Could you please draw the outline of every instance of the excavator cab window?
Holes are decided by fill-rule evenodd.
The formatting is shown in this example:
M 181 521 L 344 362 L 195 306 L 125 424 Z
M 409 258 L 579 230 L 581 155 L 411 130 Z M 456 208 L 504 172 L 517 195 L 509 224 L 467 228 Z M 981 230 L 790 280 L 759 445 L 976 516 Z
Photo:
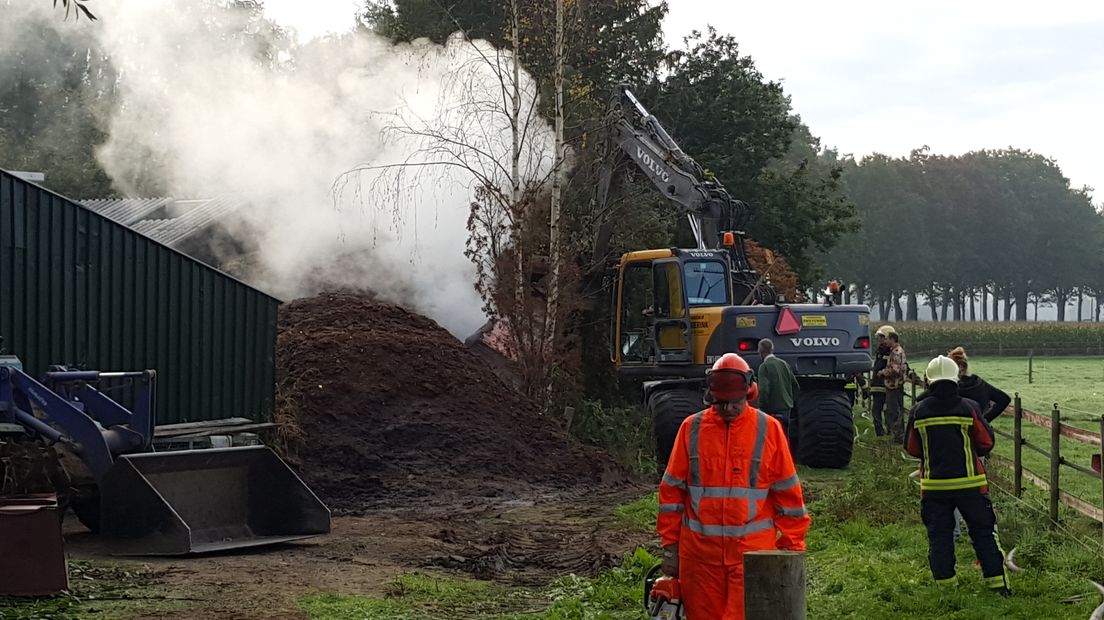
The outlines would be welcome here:
M 706 306 L 726 306 L 731 304 L 730 299 L 729 286 L 730 280 L 727 267 L 723 262 L 715 260 L 693 260 L 684 263 L 684 276 L 688 301 L 691 307 Z
M 617 332 L 612 340 L 620 346 L 615 360 L 624 365 L 662 364 L 666 363 L 681 364 L 688 363 L 690 356 L 689 348 L 690 318 L 682 267 L 678 258 L 628 263 L 622 270 L 620 276 L 618 320 L 614 327 Z
M 639 262 L 627 265 L 622 272 L 621 283 L 619 332 L 615 341 L 619 342 L 621 363 L 634 364 L 649 362 L 654 356 L 653 338 L 651 327 L 654 320 L 656 303 L 654 291 L 654 284 L 651 262 Z
M 656 302 L 655 319 L 653 326 L 654 339 L 657 345 L 657 361 L 661 364 L 667 363 L 678 364 L 690 362 L 690 316 L 686 290 L 684 285 L 682 265 L 678 259 L 664 259 L 653 262 L 653 271 Z

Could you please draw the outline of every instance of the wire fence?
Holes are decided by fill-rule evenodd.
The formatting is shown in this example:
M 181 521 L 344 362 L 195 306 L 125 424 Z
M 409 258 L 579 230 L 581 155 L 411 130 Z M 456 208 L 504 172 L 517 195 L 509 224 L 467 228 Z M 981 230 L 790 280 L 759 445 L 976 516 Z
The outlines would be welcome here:
M 944 344 L 916 343 L 908 342 L 904 344 L 912 344 L 905 349 L 910 356 L 931 356 L 944 355 L 957 346 L 963 346 L 971 356 L 1021 357 L 1025 358 L 1038 357 L 1104 357 L 1104 344 L 1079 342 L 1044 343 L 1036 345 L 998 342 L 976 342 L 965 340 L 958 344 L 951 344 L 955 341 Z
M 989 455 L 989 461 L 1012 470 L 1012 489 L 1009 494 L 1022 504 L 1026 481 L 1048 493 L 1048 519 L 1053 528 L 1062 530 L 1080 542 L 1081 538 L 1062 525 L 1059 516 L 1059 505 L 1065 505 L 1084 516 L 1102 524 L 1102 538 L 1099 543 L 1100 551 L 1104 551 L 1104 417 L 1100 413 L 1076 411 L 1089 416 L 1100 416 L 1100 432 L 1095 432 L 1062 423 L 1062 410 L 1056 404 L 1048 417 L 1023 408 L 1020 394 L 1016 392 L 1013 404 L 1013 429 L 1011 433 L 995 428 L 993 432 L 1013 442 L 1013 459 L 994 454 Z M 1063 469 L 1100 481 L 1099 490 L 1100 506 L 1062 489 Z M 1081 464 L 1063 454 L 1062 438 L 1097 448 L 1089 464 Z M 1040 475 L 1024 466 L 1024 448 L 1046 457 L 1050 469 L 1047 475 Z M 1029 424 L 1049 431 L 1049 448 L 1040 446 L 1024 437 L 1023 426 L 1025 421 Z M 914 408 L 918 395 L 918 383 L 912 383 L 904 392 Z

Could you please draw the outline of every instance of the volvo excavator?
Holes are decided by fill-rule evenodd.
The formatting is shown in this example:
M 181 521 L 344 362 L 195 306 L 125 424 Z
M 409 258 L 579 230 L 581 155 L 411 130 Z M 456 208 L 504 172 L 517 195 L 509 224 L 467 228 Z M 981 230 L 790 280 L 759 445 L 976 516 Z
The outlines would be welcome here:
M 844 388 L 848 378 L 872 369 L 868 305 L 841 305 L 830 295 L 821 303 L 790 304 L 770 287 L 768 274 L 758 274 L 748 262 L 743 229 L 752 214 L 748 205 L 734 197 L 687 154 L 626 86 L 620 86 L 612 99 L 608 119 L 610 153 L 597 189 L 598 206 L 603 207 L 616 190 L 625 168 L 634 165 L 678 211 L 687 215 L 697 247 L 686 249 L 665 248 L 628 252 L 621 257 L 612 294 L 611 357 L 621 376 L 643 381 L 643 405 L 653 421 L 658 465 L 664 468 L 682 419 L 704 408 L 705 370 L 725 352 L 738 352 L 756 369 L 760 361 L 756 353 L 759 340 L 767 338 L 774 340 L 774 353 L 793 368 L 802 388 L 788 424 L 791 448 L 798 462 L 817 468 L 844 468 L 851 460 L 854 432 L 851 404 Z M 593 255 L 604 256 L 609 245 L 611 225 L 608 221 L 599 228 Z

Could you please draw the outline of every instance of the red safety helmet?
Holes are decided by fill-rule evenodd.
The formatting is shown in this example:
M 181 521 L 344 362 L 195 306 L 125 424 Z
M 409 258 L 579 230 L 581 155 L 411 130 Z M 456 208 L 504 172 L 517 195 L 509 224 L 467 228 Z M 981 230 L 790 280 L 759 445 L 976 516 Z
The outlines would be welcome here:
M 757 388 L 753 380 L 753 373 L 747 362 L 740 355 L 733 353 L 726 353 L 718 359 L 707 373 L 707 380 L 708 388 L 714 402 L 731 402 L 740 400 L 744 398 L 754 399 L 757 395 Z

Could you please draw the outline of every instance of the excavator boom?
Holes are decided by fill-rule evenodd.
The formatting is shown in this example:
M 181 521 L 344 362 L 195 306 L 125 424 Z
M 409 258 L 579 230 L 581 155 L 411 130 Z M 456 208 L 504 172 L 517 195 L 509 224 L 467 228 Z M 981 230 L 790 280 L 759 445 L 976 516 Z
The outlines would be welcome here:
M 755 272 L 748 261 L 744 247 L 742 229 L 749 219 L 750 209 L 746 203 L 736 199 L 691 157 L 685 153 L 657 119 L 641 103 L 627 86 L 618 87 L 611 101 L 608 120 L 611 157 L 600 177 L 597 193 L 598 212 L 606 212 L 610 195 L 618 185 L 626 164 L 631 161 L 649 178 L 659 192 L 676 208 L 687 216 L 699 250 L 729 249 L 735 288 L 748 291 L 748 302 L 767 304 L 774 303 L 775 294 Z M 604 257 L 608 252 L 613 219 L 606 216 L 598 229 L 593 252 L 596 258 Z M 725 243 L 725 233 L 732 233 L 730 245 Z

